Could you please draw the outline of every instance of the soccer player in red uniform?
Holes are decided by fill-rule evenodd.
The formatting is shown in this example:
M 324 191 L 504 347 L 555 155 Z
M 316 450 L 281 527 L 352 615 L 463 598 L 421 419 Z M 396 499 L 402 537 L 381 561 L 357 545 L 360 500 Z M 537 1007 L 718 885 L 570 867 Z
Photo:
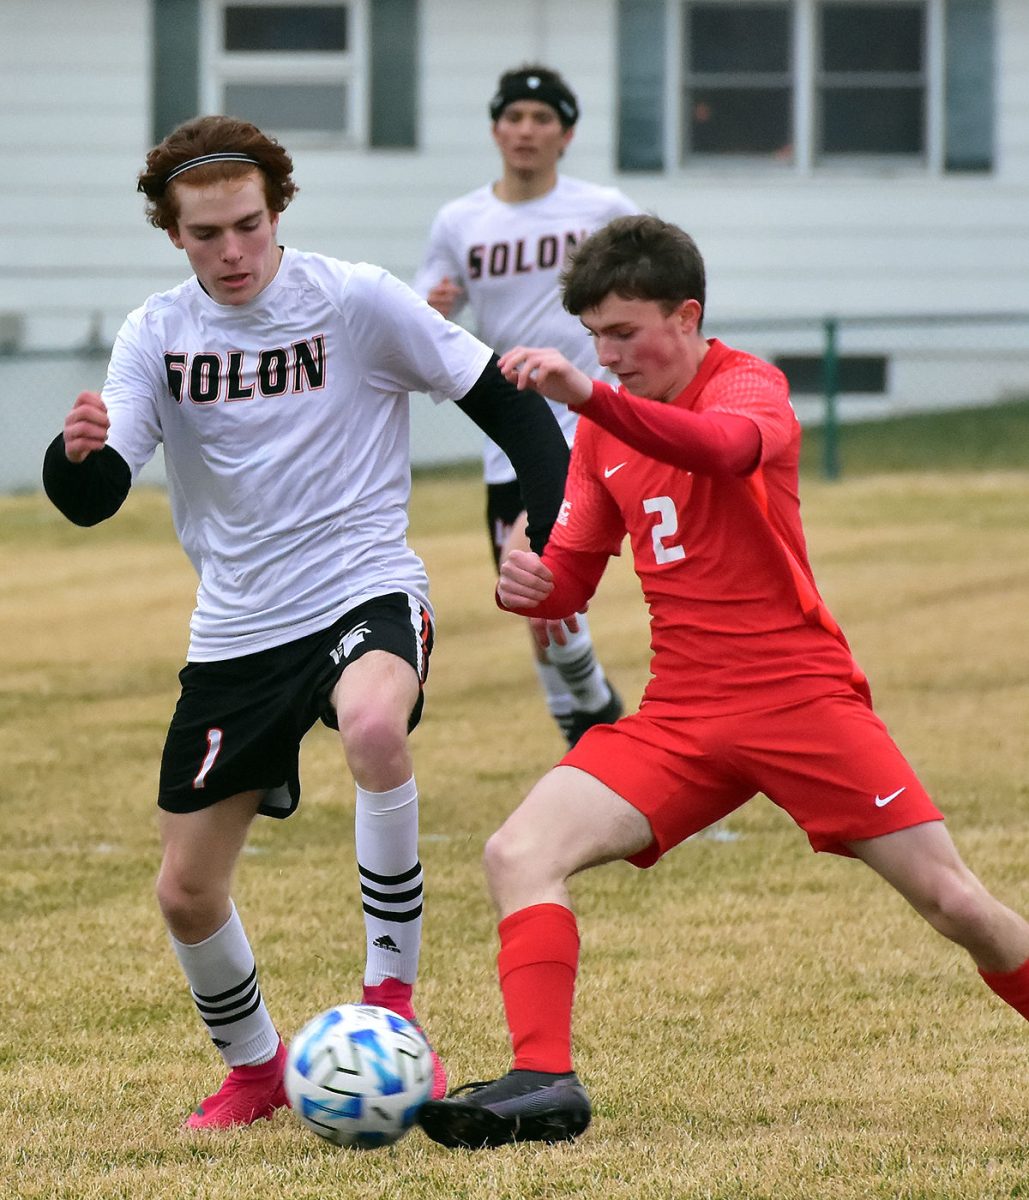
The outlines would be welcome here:
M 556 620 L 585 607 L 626 534 L 651 617 L 652 677 L 637 713 L 590 730 L 540 782 L 486 845 L 486 875 L 500 918 L 499 976 L 514 1052 L 513 1068 L 501 1078 L 426 1104 L 419 1119 L 430 1137 L 447 1146 L 482 1147 L 524 1140 L 562 1141 L 579 1135 L 590 1122 L 590 1100 L 573 1070 L 570 1029 L 579 940 L 566 882 L 583 869 L 621 858 L 645 868 L 682 841 L 762 792 L 791 815 L 816 850 L 858 857 L 894 886 L 937 931 L 967 949 L 989 987 L 1029 1018 L 1029 923 L 991 896 L 960 859 L 938 811 L 871 706 L 868 684 L 816 588 L 805 547 L 798 501 L 799 428 L 782 374 L 770 365 L 703 336 L 704 266 L 692 238 L 654 216 L 618 218 L 585 242 L 564 275 L 564 303 L 593 336 L 600 363 L 619 379 L 620 390 L 592 381 L 553 349 L 514 348 L 499 361 L 507 377 L 581 412 L 563 508 L 544 554 L 513 550 L 502 565 L 497 599 L 508 611 Z

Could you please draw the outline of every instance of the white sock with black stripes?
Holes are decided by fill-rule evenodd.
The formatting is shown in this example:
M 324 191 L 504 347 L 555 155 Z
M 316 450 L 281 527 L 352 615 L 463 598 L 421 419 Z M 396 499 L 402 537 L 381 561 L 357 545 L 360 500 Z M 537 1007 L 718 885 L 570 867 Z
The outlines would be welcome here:
M 598 712 L 611 698 L 611 690 L 596 658 L 586 617 L 579 614 L 579 632 L 567 632 L 567 640 L 564 647 L 552 642 L 546 649 L 547 662 L 557 671 L 573 698 L 577 709 L 586 712 Z
M 370 792 L 358 786 L 356 792 L 355 845 L 359 872 L 366 933 L 366 967 L 364 981 L 366 985 L 378 985 L 387 977 L 413 984 L 417 975 L 421 941 L 423 889 L 422 870 L 418 855 L 418 794 L 414 777 L 400 786 L 385 792 Z
M 214 1043 L 230 1067 L 259 1064 L 270 1060 L 277 1051 L 280 1039 L 265 1006 L 258 983 L 255 960 L 234 903 L 230 917 L 220 929 L 199 944 L 184 944 L 169 934 L 172 945 L 189 983 L 193 999 Z
M 548 710 L 555 720 L 568 716 L 575 710 L 575 700 L 556 667 L 537 660 L 535 666 L 539 680 L 545 694 Z

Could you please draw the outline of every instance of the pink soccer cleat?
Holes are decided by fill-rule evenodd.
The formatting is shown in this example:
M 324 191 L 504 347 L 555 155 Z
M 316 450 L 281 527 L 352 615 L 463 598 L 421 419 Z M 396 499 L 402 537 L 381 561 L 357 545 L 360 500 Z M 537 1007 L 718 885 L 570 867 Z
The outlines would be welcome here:
M 253 1066 L 236 1067 L 231 1070 L 219 1090 L 203 1100 L 185 1122 L 187 1129 L 222 1129 L 251 1124 L 262 1119 L 270 1119 L 278 1108 L 288 1105 L 283 1079 L 287 1050 L 281 1039 L 275 1056 L 267 1062 Z

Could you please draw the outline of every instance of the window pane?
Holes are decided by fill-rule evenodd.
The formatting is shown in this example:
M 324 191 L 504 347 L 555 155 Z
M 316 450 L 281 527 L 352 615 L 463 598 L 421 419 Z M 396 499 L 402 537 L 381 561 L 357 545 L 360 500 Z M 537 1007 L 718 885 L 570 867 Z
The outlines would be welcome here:
M 740 3 L 732 4 L 691 4 L 688 10 L 687 40 L 689 49 L 689 69 L 695 73 L 781 72 L 790 69 L 790 8 L 785 3 Z
M 900 4 L 831 4 L 822 5 L 822 65 L 824 70 L 835 72 L 864 71 L 886 71 L 917 72 L 922 69 L 924 54 L 924 3 Z
M 699 88 L 692 91 L 689 101 L 688 125 L 690 132 L 690 149 L 696 153 L 751 154 L 773 154 L 787 159 L 792 158 L 792 97 L 789 87 L 752 88 Z
M 250 121 L 260 128 L 279 130 L 300 130 L 341 133 L 347 128 L 347 90 L 345 84 L 262 84 L 228 83 L 225 88 L 225 113 Z
M 838 88 L 829 87 L 822 90 L 822 151 L 826 154 L 921 154 L 924 146 L 924 94 L 921 88 L 858 87 Z
M 347 47 L 347 13 L 345 5 L 281 5 L 228 5 L 224 11 L 224 46 L 227 51 L 322 52 L 345 51 Z

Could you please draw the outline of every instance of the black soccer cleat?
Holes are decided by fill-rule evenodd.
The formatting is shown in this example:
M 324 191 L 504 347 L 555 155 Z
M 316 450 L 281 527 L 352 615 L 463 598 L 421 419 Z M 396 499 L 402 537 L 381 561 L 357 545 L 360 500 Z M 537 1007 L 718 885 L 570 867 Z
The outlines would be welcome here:
M 559 726 L 570 748 L 574 747 L 587 730 L 596 725 L 613 723 L 623 715 L 623 704 L 620 696 L 608 680 L 607 682 L 611 695 L 607 703 L 596 711 L 590 711 L 575 709 L 568 713 L 557 718 Z
M 418 1121 L 427 1136 L 445 1147 L 475 1149 L 500 1146 L 525 1141 L 561 1142 L 573 1140 L 587 1129 L 591 1118 L 591 1105 L 587 1094 L 575 1073 L 557 1074 L 513 1069 L 501 1078 L 487 1083 L 471 1083 L 457 1089 L 446 1099 L 428 1101 L 419 1109 Z

